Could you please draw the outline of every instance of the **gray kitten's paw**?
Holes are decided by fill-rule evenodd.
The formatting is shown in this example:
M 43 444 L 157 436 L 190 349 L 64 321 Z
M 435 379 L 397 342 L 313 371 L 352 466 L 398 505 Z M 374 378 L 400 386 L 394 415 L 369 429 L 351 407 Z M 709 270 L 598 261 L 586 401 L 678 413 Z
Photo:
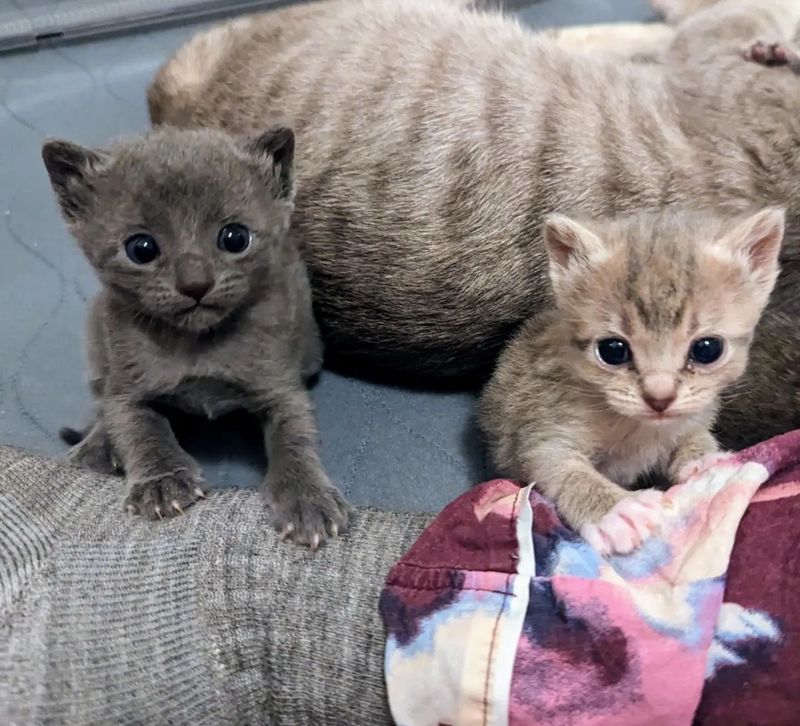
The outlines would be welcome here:
M 203 478 L 184 469 L 143 481 L 131 481 L 129 494 L 125 501 L 125 508 L 133 514 L 142 515 L 152 520 L 168 518 L 183 514 L 184 510 L 199 500 L 206 498 L 207 492 Z
M 103 437 L 91 434 L 70 448 L 66 458 L 68 463 L 74 466 L 107 475 L 119 475 L 122 471 L 113 456 L 109 442 Z
M 283 537 L 316 550 L 322 543 L 344 531 L 348 523 L 350 507 L 337 489 L 326 481 L 315 484 L 300 484 L 293 486 L 282 485 L 276 486 L 267 485 L 267 497 L 273 512 L 272 524 Z

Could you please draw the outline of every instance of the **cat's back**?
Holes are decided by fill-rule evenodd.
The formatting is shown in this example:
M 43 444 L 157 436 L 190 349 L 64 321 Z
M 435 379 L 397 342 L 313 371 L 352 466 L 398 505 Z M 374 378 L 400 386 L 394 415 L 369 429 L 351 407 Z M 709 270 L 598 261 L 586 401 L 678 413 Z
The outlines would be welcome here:
M 542 212 L 579 207 L 594 215 L 627 206 L 663 204 L 691 191 L 698 174 L 660 76 L 653 70 L 570 54 L 500 14 L 472 12 L 442 0 L 331 0 L 235 21 L 191 40 L 160 72 L 150 92 L 151 113 L 156 123 L 221 126 L 236 133 L 256 133 L 277 116 L 297 131 L 295 223 L 312 273 L 317 311 L 331 351 L 382 358 L 392 366 L 472 371 L 484 368 L 519 321 L 549 302 L 540 237 Z
M 343 99 L 374 90 L 376 73 L 387 82 L 400 73 L 406 81 L 420 77 L 432 82 L 444 82 L 453 53 L 464 50 L 459 62 L 470 66 L 493 57 L 497 48 L 509 44 L 518 50 L 532 37 L 518 24 L 499 15 L 468 12 L 445 0 L 329 0 L 281 9 L 232 21 L 195 36 L 162 68 L 150 90 L 150 111 L 154 122 L 178 124 L 215 124 L 220 120 L 223 110 L 214 108 L 216 101 L 224 97 L 233 102 L 248 104 L 248 108 L 238 108 L 236 124 L 243 128 L 250 120 L 258 129 L 263 121 L 264 101 L 274 103 L 276 112 L 295 118 L 303 108 L 309 113 L 325 113 L 329 100 L 327 90 L 331 84 L 338 85 Z M 232 109 L 226 109 L 224 115 L 229 118 Z M 302 83 L 307 78 L 312 89 Z

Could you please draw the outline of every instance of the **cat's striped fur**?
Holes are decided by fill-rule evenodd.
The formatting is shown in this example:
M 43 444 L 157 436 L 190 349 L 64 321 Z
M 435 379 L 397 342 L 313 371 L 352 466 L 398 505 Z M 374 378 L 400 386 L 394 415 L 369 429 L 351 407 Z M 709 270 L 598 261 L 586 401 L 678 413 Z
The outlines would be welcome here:
M 452 3 L 422 0 L 331 0 L 238 20 L 192 39 L 160 72 L 148 96 L 154 123 L 219 126 L 238 133 L 260 130 L 277 115 L 294 127 L 298 136 L 296 228 L 305 242 L 320 322 L 331 353 L 402 373 L 439 378 L 484 374 L 503 343 L 524 318 L 551 304 L 539 229 L 545 212 L 578 210 L 590 218 L 687 203 L 737 212 L 757 205 L 778 204 L 789 208 L 789 256 L 800 220 L 800 80 L 788 73 L 743 62 L 740 47 L 754 36 L 784 34 L 800 15 L 789 1 L 724 3 L 684 23 L 666 65 L 640 65 L 562 50 L 554 40 L 532 34 L 510 18 L 465 10 Z M 787 301 L 786 285 L 779 283 L 777 306 Z

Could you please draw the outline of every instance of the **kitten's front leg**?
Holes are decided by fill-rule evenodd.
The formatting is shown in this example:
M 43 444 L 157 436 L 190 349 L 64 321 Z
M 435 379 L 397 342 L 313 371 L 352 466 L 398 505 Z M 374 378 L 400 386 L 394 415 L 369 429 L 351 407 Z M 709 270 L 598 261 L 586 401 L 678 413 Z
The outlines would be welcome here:
M 318 433 L 312 405 L 307 392 L 298 381 L 263 397 L 265 447 L 268 457 L 268 471 L 265 479 L 264 493 L 273 511 L 273 522 L 277 530 L 294 541 L 316 549 L 320 543 L 344 530 L 348 522 L 349 508 L 345 500 L 329 480 L 322 466 L 317 448 Z
M 661 506 L 663 493 L 655 490 L 629 492 L 602 475 L 582 452 L 543 442 L 530 452 L 529 463 L 538 489 L 555 503 L 556 507 L 567 523 L 582 535 L 586 541 L 602 554 L 624 554 L 637 548 L 660 527 L 663 514 Z
M 132 513 L 141 514 L 151 519 L 159 519 L 182 514 L 185 509 L 206 496 L 206 489 L 199 466 L 180 446 L 167 419 L 145 403 L 122 397 L 111 397 L 103 400 L 103 418 L 112 445 L 125 471 L 130 490 L 125 505 Z
M 67 427 L 61 430 L 61 438 L 72 445 L 66 457 L 68 462 L 74 466 L 91 470 L 98 473 L 109 475 L 119 475 L 121 467 L 114 453 L 105 428 L 102 423 L 102 419 L 98 417 L 85 432 L 78 432 Z
M 717 441 L 708 430 L 703 429 L 690 433 L 679 439 L 675 449 L 672 454 L 668 463 L 667 474 L 672 484 L 680 483 L 690 478 L 714 463 L 718 459 L 725 456 L 725 453 L 720 451 Z

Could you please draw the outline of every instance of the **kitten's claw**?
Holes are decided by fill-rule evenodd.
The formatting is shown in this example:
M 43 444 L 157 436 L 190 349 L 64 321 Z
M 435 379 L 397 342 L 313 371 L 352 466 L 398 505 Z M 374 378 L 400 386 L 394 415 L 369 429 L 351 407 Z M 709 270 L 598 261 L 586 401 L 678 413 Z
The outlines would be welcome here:
M 143 515 L 152 520 L 169 518 L 184 514 L 186 509 L 205 496 L 205 490 L 200 476 L 187 470 L 181 470 L 156 478 L 131 482 L 130 491 L 125 503 L 129 511 L 133 508 L 134 513 Z
M 800 71 L 800 55 L 793 49 L 787 45 L 781 42 L 767 42 L 762 40 L 758 40 L 744 48 L 744 55 L 746 59 L 759 64 L 769 66 L 789 66 L 796 72 Z
M 273 484 L 268 474 L 266 491 L 269 502 L 273 510 L 273 524 L 283 539 L 289 539 L 298 544 L 304 545 L 315 551 L 329 539 L 334 538 L 347 526 L 349 515 L 349 507 L 337 489 L 330 484 L 324 475 L 319 476 L 320 481 L 314 484 L 306 482 L 293 485 L 287 483 Z
M 659 529 L 665 512 L 663 505 L 664 494 L 656 490 L 645 490 L 624 498 L 620 501 L 604 516 L 598 522 L 588 524 L 581 528 L 581 536 L 595 549 L 603 555 L 626 554 L 641 546 L 647 539 Z

